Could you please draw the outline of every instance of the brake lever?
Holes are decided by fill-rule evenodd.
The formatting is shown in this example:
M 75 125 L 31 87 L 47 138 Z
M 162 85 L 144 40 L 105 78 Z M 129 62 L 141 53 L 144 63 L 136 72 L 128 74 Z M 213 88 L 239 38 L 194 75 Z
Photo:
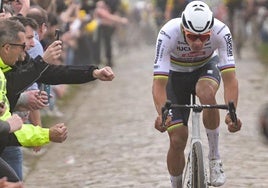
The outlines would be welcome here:
M 171 107 L 171 101 L 167 100 L 165 104 L 162 108 L 161 110 L 162 112 L 162 123 L 161 125 L 164 129 L 166 127 L 165 123 L 168 115 L 169 113 L 169 111 Z
M 229 102 L 228 107 L 228 108 L 232 122 L 234 123 L 236 128 L 237 128 L 238 124 L 237 126 L 237 119 L 236 110 L 235 106 L 233 102 Z

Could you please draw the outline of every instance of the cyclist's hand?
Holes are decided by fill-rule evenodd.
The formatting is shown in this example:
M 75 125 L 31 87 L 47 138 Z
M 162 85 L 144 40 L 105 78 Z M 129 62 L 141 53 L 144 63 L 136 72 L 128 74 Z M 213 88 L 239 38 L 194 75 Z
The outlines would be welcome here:
M 171 116 L 168 116 L 165 123 L 166 126 L 164 128 L 162 125 L 162 117 L 160 116 L 158 116 L 155 121 L 155 127 L 158 131 L 163 132 L 164 132 L 168 129 L 167 128 L 171 121 Z
M 161 132 L 165 132 L 166 131 L 166 127 L 162 127 L 162 120 L 161 116 L 157 116 L 156 120 L 155 121 L 155 129 L 156 129 Z
M 227 124 L 228 128 L 229 131 L 233 133 L 239 131 L 241 129 L 242 123 L 240 119 L 238 117 L 237 120 L 237 124 L 236 124 L 233 122 L 232 121 L 230 115 L 231 114 L 227 114 L 225 118 L 225 123 Z

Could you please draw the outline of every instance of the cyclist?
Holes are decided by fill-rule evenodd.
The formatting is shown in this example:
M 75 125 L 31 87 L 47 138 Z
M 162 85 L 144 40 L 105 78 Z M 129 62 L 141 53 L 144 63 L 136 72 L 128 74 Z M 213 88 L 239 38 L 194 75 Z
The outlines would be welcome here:
M 221 77 L 222 77 L 224 90 L 224 102 L 233 101 L 237 107 L 238 97 L 238 82 L 235 71 L 235 64 L 232 45 L 232 37 L 228 27 L 223 23 L 215 18 L 208 5 L 201 1 L 192 1 L 186 7 L 183 12 L 181 17 L 173 19 L 166 23 L 159 32 L 156 44 L 156 50 L 154 68 L 154 75 L 152 92 L 155 105 L 158 115 L 155 121 L 155 128 L 161 132 L 168 132 L 170 143 L 169 150 L 167 154 L 167 165 L 170 176 L 172 187 L 177 188 L 182 186 L 182 173 L 184 168 L 185 162 L 184 150 L 186 146 L 188 135 L 188 131 L 187 124 L 189 116 L 189 110 L 173 109 L 171 119 L 167 124 L 167 128 L 161 127 L 161 108 L 168 98 L 172 103 L 183 104 L 190 104 L 190 95 L 194 92 L 202 104 L 208 104 L 212 105 L 217 103 L 215 96 L 220 84 Z M 203 121 L 207 134 L 209 146 L 209 150 L 210 182 L 212 186 L 220 186 L 224 184 L 226 179 L 223 168 L 218 148 L 219 130 L 219 121 L 220 123 L 219 111 L 215 109 L 203 110 Z M 235 132 L 240 130 L 242 124 L 239 118 L 237 124 L 232 123 L 228 113 L 225 118 L 225 122 L 228 126 L 229 132 Z

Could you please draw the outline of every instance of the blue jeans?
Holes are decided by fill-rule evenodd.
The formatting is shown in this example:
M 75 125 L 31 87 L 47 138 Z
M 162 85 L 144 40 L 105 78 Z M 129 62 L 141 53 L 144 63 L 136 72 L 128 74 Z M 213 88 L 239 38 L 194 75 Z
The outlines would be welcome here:
M 5 148 L 1 155 L 2 159 L 6 161 L 14 170 L 20 179 L 21 181 L 23 178 L 22 166 L 23 158 L 23 154 L 21 148 L 18 146 L 9 146 Z

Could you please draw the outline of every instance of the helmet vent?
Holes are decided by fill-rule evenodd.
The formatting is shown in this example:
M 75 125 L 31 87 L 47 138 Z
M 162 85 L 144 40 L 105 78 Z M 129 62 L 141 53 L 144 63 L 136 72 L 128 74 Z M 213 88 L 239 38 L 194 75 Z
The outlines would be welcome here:
M 197 8 L 193 11 L 204 11 L 204 10 L 200 8 Z

